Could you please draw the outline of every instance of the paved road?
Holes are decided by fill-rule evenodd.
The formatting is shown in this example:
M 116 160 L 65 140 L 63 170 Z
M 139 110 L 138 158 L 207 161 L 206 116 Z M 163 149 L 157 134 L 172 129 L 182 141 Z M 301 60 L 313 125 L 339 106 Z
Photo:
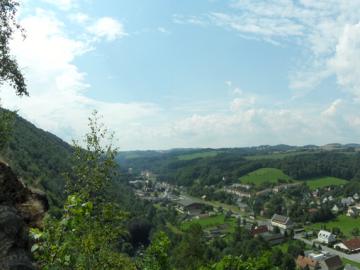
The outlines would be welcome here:
M 360 263 L 360 254 L 347 254 L 334 249 L 328 247 L 321 244 L 322 250 L 329 252 L 329 253 L 338 255 L 342 258 L 345 258 L 352 261 Z M 312 246 L 313 242 L 314 242 L 313 240 L 309 240 L 302 237 L 300 237 L 302 236 L 298 234 L 294 236 L 294 239 L 300 240 L 309 245 Z

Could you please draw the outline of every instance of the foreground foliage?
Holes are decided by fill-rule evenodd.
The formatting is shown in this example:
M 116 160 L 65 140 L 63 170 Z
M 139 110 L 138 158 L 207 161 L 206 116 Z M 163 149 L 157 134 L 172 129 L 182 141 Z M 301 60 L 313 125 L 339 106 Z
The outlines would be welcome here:
M 103 144 L 108 132 L 98 122 L 96 111 L 90 119 L 90 132 L 85 136 L 86 152 L 76 143 L 74 149 L 73 168 L 68 180 L 67 189 L 70 194 L 64 207 L 64 215 L 59 219 L 48 217 L 43 232 L 35 231 L 35 238 L 39 239 L 38 244 L 32 247 L 34 253 L 44 269 L 136 269 L 128 256 L 120 252 L 122 238 L 127 234 L 124 223 L 126 219 L 126 213 L 120 210 L 119 206 L 106 196 L 106 188 L 114 174 L 116 168 L 114 160 L 116 152 L 112 147 L 111 141 L 108 145 Z

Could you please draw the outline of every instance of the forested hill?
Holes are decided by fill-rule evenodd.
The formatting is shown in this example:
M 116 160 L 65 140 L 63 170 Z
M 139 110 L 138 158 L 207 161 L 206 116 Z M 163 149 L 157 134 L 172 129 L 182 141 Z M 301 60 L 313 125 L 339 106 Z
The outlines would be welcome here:
M 349 180 L 360 178 L 360 155 L 357 144 L 347 145 L 332 144 L 321 147 L 316 146 L 294 147 L 282 145 L 280 146 L 266 146 L 247 148 L 221 149 L 179 150 L 160 152 L 147 152 L 142 155 L 141 152 L 122 153 L 122 158 L 118 161 L 125 167 L 132 168 L 134 171 L 149 170 L 157 174 L 160 179 L 181 185 L 190 186 L 196 180 L 205 185 L 217 184 L 221 182 L 224 176 L 228 180 L 236 182 L 240 177 L 260 168 L 275 168 L 280 169 L 293 179 L 304 180 L 315 177 L 332 176 Z
M 17 115 L 16 117 L 13 132 L 11 139 L 7 146 L 0 153 L 1 158 L 10 165 L 16 173 L 27 185 L 41 189 L 45 191 L 52 205 L 62 205 L 63 194 L 64 180 L 63 173 L 69 171 L 70 161 L 70 156 L 72 151 L 72 147 L 61 139 L 50 133 L 38 128 L 31 123 Z

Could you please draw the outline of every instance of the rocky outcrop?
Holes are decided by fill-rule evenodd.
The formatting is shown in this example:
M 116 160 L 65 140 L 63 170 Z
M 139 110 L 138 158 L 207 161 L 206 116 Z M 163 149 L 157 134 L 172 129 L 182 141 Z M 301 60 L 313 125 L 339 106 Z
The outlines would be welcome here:
M 48 209 L 48 203 L 45 195 L 27 188 L 21 182 L 12 171 L 10 167 L 5 164 L 0 162 L 0 270 L 30 270 L 37 269 L 31 261 L 30 246 L 31 244 L 28 235 L 28 226 L 35 227 L 41 226 L 41 222 L 44 215 Z

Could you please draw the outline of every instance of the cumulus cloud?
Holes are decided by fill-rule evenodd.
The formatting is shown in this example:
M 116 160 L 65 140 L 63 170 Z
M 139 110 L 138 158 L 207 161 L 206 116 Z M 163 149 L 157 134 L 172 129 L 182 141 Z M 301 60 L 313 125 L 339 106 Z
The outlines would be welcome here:
M 136 103 L 104 102 L 87 97 L 86 93 L 89 86 L 86 80 L 86 74 L 80 71 L 74 63 L 75 59 L 94 49 L 94 44 L 86 40 L 80 40 L 67 36 L 65 26 L 52 12 L 38 9 L 34 15 L 23 18 L 21 22 L 26 29 L 27 37 L 24 41 L 21 37 L 15 38 L 11 45 L 20 65 L 23 69 L 27 80 L 30 97 L 20 98 L 14 95 L 13 91 L 10 87 L 2 89 L 1 95 L 3 105 L 11 109 L 18 109 L 19 113 L 40 127 L 56 134 L 69 141 L 81 137 L 87 130 L 87 118 L 94 109 L 98 110 L 104 117 L 105 124 L 115 130 L 121 137 L 121 146 L 131 144 L 136 147 L 133 143 L 134 134 L 145 136 L 146 132 L 145 128 L 137 128 L 136 123 L 141 123 L 159 113 L 159 109 L 156 105 L 149 103 Z
M 77 22 L 75 23 L 83 24 L 89 21 L 90 19 L 89 15 L 86 14 L 81 12 L 77 12 L 77 13 L 70 14 L 69 17 L 72 21 Z
M 338 83 L 342 87 L 351 91 L 358 101 L 360 101 L 360 64 L 358 60 L 360 57 L 360 23 L 354 25 L 349 24 L 345 26 L 339 38 L 338 42 L 336 46 L 335 55 L 329 61 L 329 68 L 336 74 Z
M 331 76 L 335 76 L 341 89 L 351 92 L 357 100 L 360 95 L 360 73 L 358 61 L 359 57 L 359 21 L 358 12 L 360 8 L 360 1 L 312 0 L 270 0 L 266 1 L 260 0 L 235 0 L 229 2 L 230 10 L 212 11 L 196 16 L 185 16 L 178 14 L 174 19 L 176 23 L 186 23 L 196 25 L 196 21 L 209 25 L 211 24 L 237 32 L 240 37 L 268 42 L 275 45 L 297 45 L 302 47 L 304 58 L 297 65 L 290 74 L 289 81 L 289 86 L 296 91 L 295 96 L 306 94 L 306 90 L 313 89 L 323 81 Z
M 92 25 L 87 28 L 88 32 L 94 35 L 96 38 L 100 39 L 104 38 L 108 41 L 112 41 L 118 38 L 121 38 L 127 35 L 129 35 L 125 32 L 123 24 L 117 20 L 110 17 L 103 17 L 94 22 Z
M 41 0 L 44 2 L 54 5 L 60 9 L 64 10 L 68 10 L 72 8 L 76 4 L 77 0 Z

